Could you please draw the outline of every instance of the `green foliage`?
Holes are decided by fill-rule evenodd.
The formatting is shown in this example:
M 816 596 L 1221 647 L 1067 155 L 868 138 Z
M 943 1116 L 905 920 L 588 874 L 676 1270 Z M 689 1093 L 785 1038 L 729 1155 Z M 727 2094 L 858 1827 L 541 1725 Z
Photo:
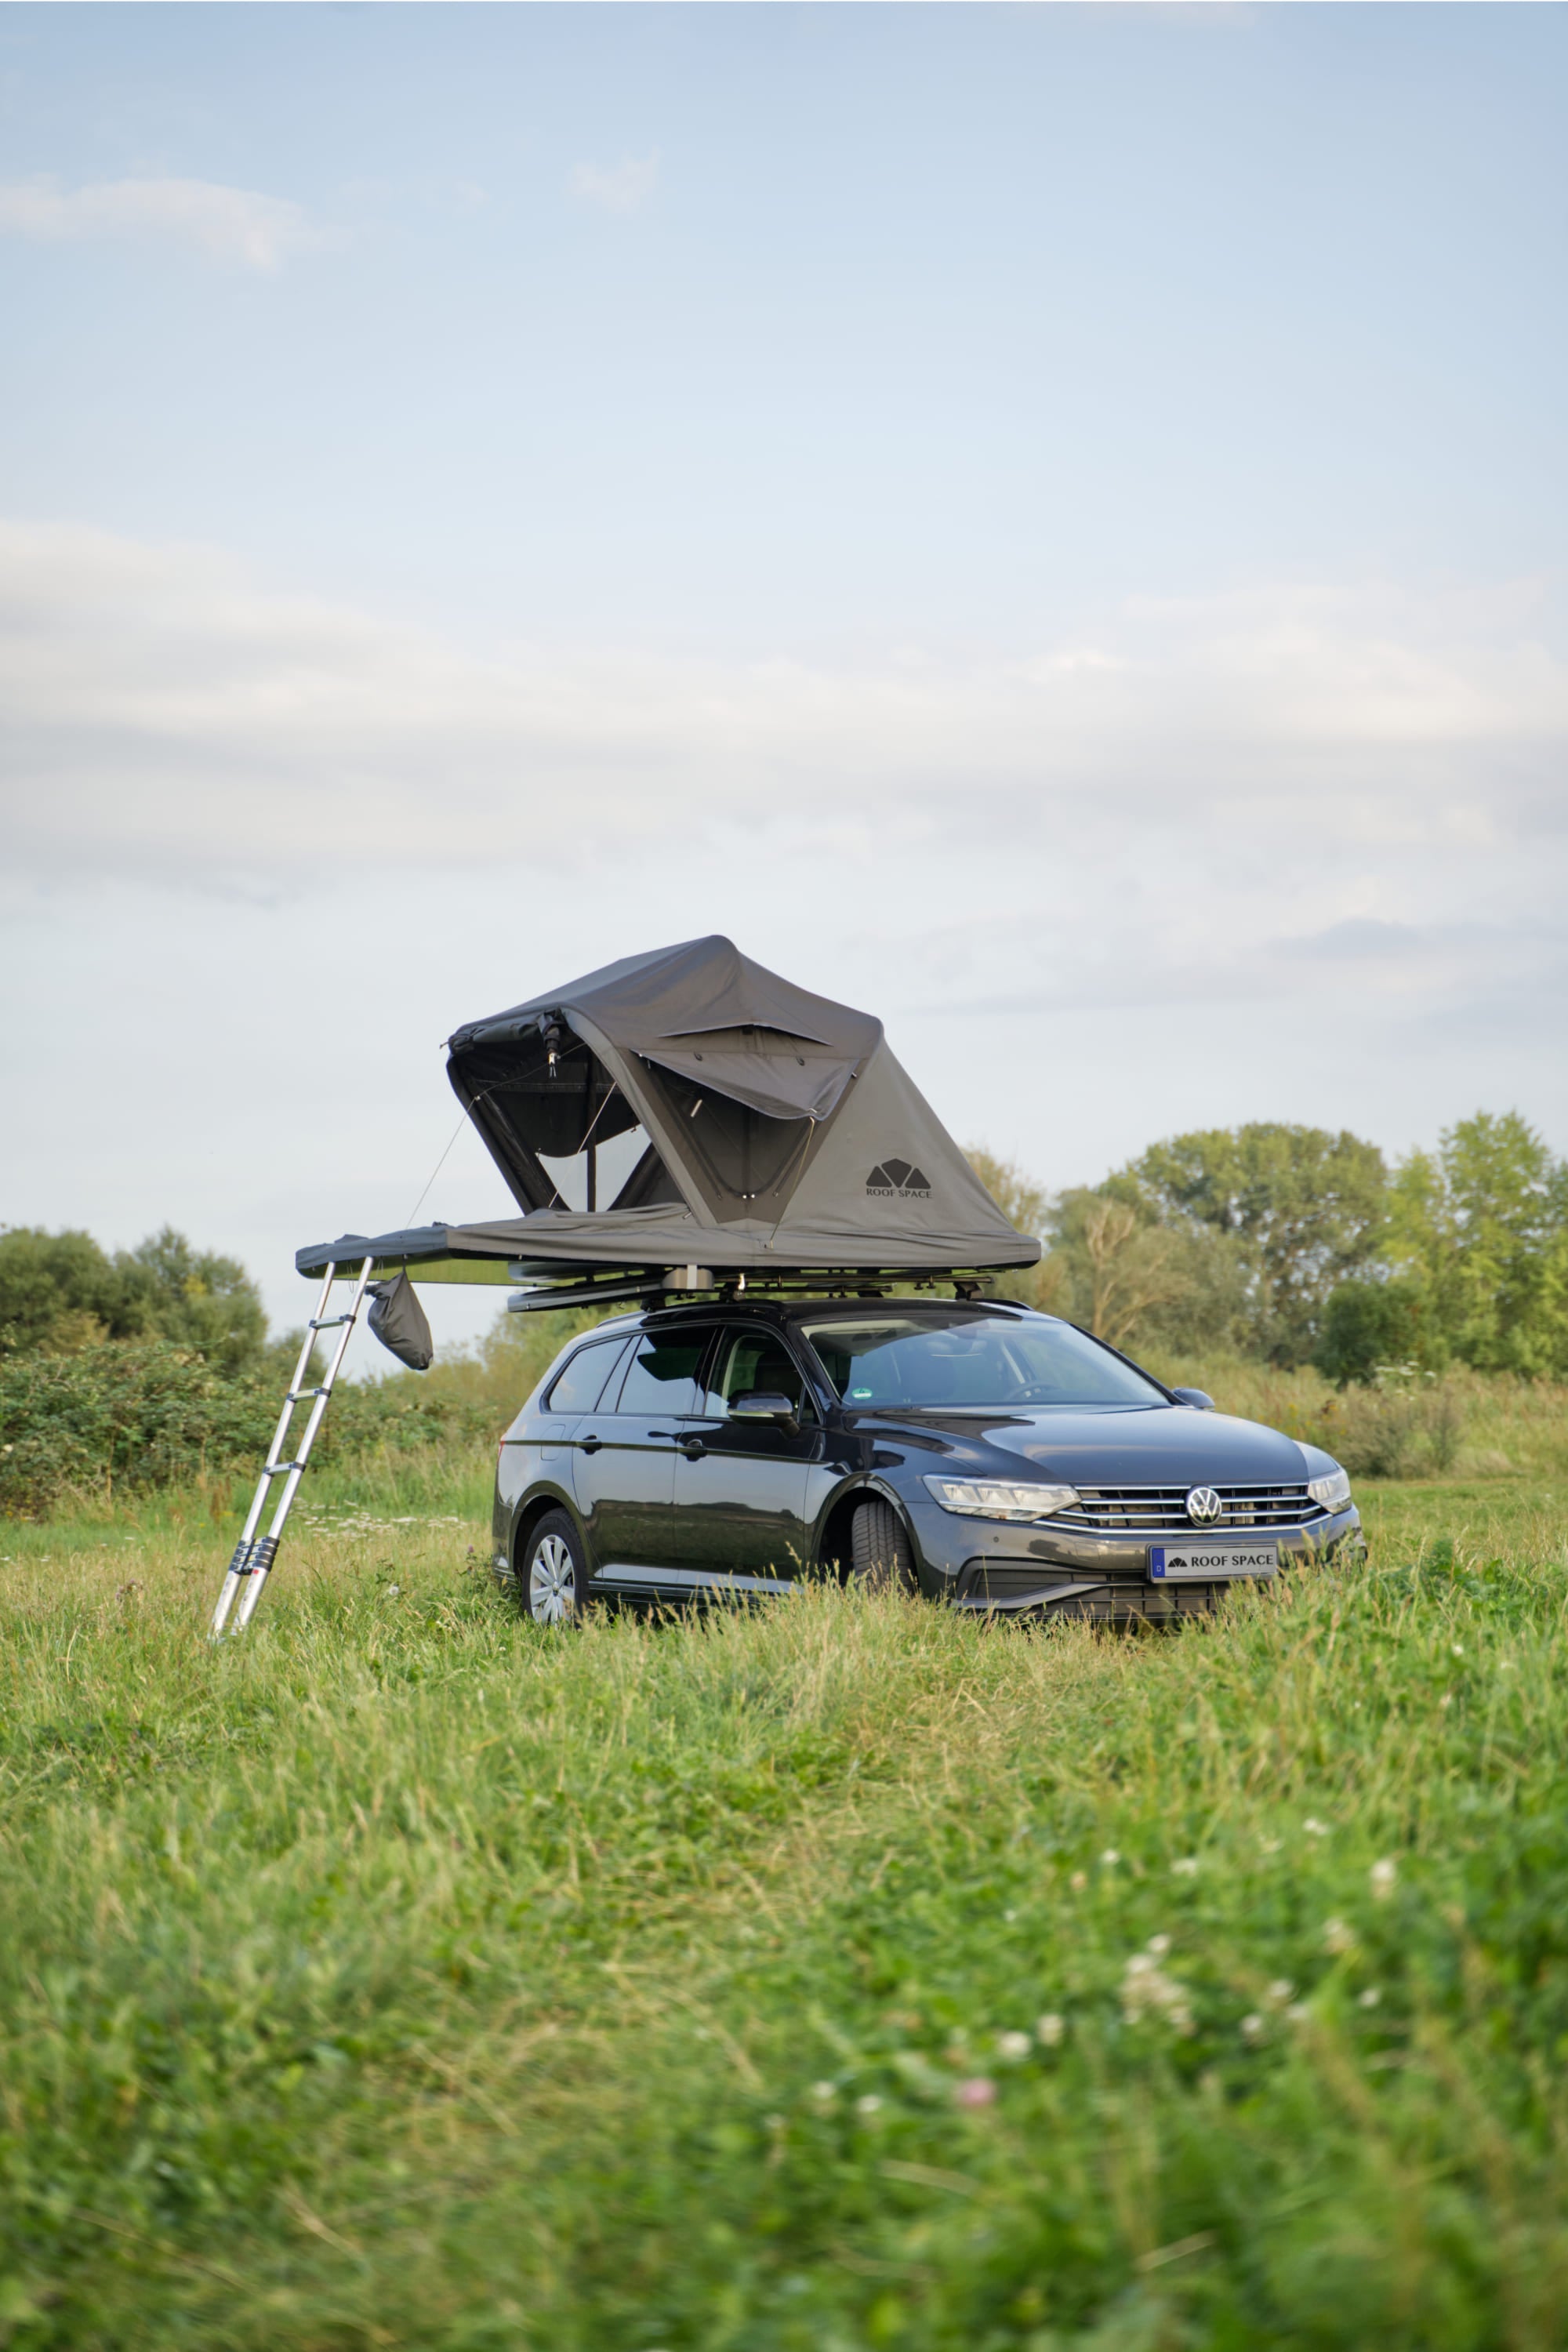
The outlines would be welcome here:
M 662 1624 L 609 1617 L 566 1639 L 538 1634 L 463 1564 L 483 1527 L 369 1524 L 300 1539 L 247 1642 L 212 1650 L 200 1636 L 223 1546 L 116 1528 L 21 1530 L 0 1564 L 0 2315 L 11 2352 L 345 2352 L 388 2342 L 412 2352 L 1229 2352 L 1264 2344 L 1328 2352 L 1546 2352 L 1560 2340 L 1568 2263 L 1568 1937 L 1560 1889 L 1568 1861 L 1568 1648 L 1560 1516 L 1526 1490 L 1503 1536 L 1491 1501 L 1449 1486 L 1378 1502 L 1372 1572 L 1304 1571 L 1179 1634 L 1146 1642 L 975 1626 L 898 1600 L 809 1591 L 766 1612 Z
M 258 1472 L 279 1414 L 294 1353 L 280 1348 L 227 1376 L 200 1355 L 153 1341 L 95 1348 L 68 1358 L 33 1353 L 0 1359 L 0 1517 L 40 1517 L 66 1502 L 108 1504 L 116 1495 L 206 1486 L 225 1474 Z M 312 1459 L 325 1465 L 345 1459 L 389 1470 L 403 1455 L 469 1448 L 491 1441 L 500 1424 L 489 1399 L 421 1387 L 416 1375 L 377 1383 L 342 1383 L 335 1393 Z
M 1197 1131 L 1151 1147 L 1106 1187 L 1143 1202 L 1160 1223 L 1222 1236 L 1234 1245 L 1245 1268 L 1253 1341 L 1260 1352 L 1281 1364 L 1305 1361 L 1311 1352 L 1321 1313 L 1332 1288 L 1373 1261 L 1384 1235 L 1387 1172 L 1379 1149 L 1351 1135 L 1278 1123 L 1254 1123 L 1234 1130 Z
M 186 1238 L 167 1226 L 134 1249 L 110 1256 L 86 1233 L 19 1228 L 0 1232 L 0 1357 L 39 1351 L 63 1355 L 114 1341 L 159 1338 L 175 1348 L 194 1350 L 226 1373 L 258 1360 L 266 1341 L 266 1319 L 256 1286 L 235 1259 L 195 1251 Z
M 1568 1371 L 1568 1165 L 1555 1160 L 1540 1137 L 1516 1112 L 1495 1118 L 1483 1112 L 1444 1131 L 1436 1154 L 1414 1153 L 1396 1172 L 1391 1193 L 1389 1258 L 1408 1279 L 1421 1286 L 1453 1352 L 1476 1368 L 1560 1376 Z
M 1363 1280 L 1341 1284 L 1328 1297 L 1313 1360 L 1329 1377 L 1342 1383 L 1373 1381 L 1381 1368 L 1404 1365 L 1435 1370 L 1446 1360 L 1447 1350 L 1426 1286 L 1406 1278 L 1380 1281 Z
M 106 1340 L 141 1336 L 147 1327 L 146 1286 L 131 1276 L 123 1263 L 113 1262 L 87 1233 L 69 1230 L 52 1234 L 40 1228 L 0 1230 L 0 1357 L 47 1348 L 63 1353 Z
M 1199 1226 L 1161 1223 L 1146 1201 L 1120 1188 L 1114 1180 L 1100 1188 L 1074 1188 L 1057 1197 L 1049 1221 L 1051 1268 L 1069 1318 L 1122 1349 L 1173 1343 L 1204 1349 L 1247 1344 L 1250 1315 L 1246 1260 L 1230 1237 Z
M 258 1360 L 266 1341 L 266 1317 L 256 1285 L 237 1261 L 216 1254 L 197 1252 L 184 1235 L 166 1226 L 120 1260 L 129 1277 L 144 1281 L 149 1328 L 174 1347 L 195 1350 L 223 1371 L 234 1371 Z
M 1000 1290 L 1075 1320 L 1124 1349 L 1237 1350 L 1287 1367 L 1315 1360 L 1342 1381 L 1371 1381 L 1384 1364 L 1438 1370 L 1453 1358 L 1478 1369 L 1558 1378 L 1568 1372 L 1568 1169 L 1518 1114 L 1479 1114 L 1444 1132 L 1437 1153 L 1414 1152 L 1389 1173 L 1376 1147 L 1348 1134 L 1272 1123 L 1192 1133 L 1157 1144 L 1100 1185 L 1051 1195 L 978 1147 L 970 1160 L 1020 1228 L 1044 1234 L 1048 1251 L 1040 1267 Z
M 1019 1232 L 1043 1242 L 1049 1234 L 1053 1207 L 1050 1194 L 1011 1162 L 1003 1161 L 984 1146 L 975 1145 L 965 1150 L 970 1165 L 999 1207 Z M 1075 1316 L 1062 1268 L 1047 1254 L 1036 1267 L 1009 1271 L 998 1277 L 994 1295 L 1046 1311 Z

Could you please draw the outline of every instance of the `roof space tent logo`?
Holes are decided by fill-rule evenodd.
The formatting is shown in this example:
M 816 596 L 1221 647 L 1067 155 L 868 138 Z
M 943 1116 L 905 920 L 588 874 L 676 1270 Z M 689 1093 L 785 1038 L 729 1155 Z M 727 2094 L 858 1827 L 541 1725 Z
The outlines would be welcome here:
M 890 1158 L 876 1165 L 867 1179 L 866 1189 L 868 1197 L 880 1199 L 921 1199 L 929 1197 L 931 1189 L 930 1181 L 918 1168 L 900 1159 Z

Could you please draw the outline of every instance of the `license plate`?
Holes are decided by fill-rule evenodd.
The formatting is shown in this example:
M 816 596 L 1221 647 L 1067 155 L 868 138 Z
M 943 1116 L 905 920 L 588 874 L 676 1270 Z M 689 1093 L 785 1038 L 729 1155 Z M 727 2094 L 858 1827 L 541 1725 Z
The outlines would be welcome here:
M 1205 1580 L 1274 1575 L 1278 1567 L 1278 1547 L 1274 1544 L 1249 1544 L 1198 1540 L 1150 1548 L 1149 1569 L 1151 1578 L 1157 1580 Z

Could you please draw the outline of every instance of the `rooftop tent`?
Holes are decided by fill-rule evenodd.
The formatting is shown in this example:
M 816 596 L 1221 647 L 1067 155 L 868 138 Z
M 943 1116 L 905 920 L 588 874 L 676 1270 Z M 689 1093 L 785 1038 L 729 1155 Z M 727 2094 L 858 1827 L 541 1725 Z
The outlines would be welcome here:
M 493 1223 L 341 1239 L 298 1254 L 303 1273 L 372 1254 L 380 1265 L 407 1265 L 420 1279 L 575 1278 L 616 1270 L 641 1275 L 695 1265 L 719 1272 L 974 1270 L 1034 1264 L 1039 1245 L 1012 1228 L 890 1052 L 876 1018 L 807 992 L 747 959 L 726 939 L 711 937 L 619 961 L 529 1002 L 458 1029 L 448 1042 L 448 1075 L 522 1213 Z M 601 1155 L 620 1138 L 623 1168 L 601 1204 Z

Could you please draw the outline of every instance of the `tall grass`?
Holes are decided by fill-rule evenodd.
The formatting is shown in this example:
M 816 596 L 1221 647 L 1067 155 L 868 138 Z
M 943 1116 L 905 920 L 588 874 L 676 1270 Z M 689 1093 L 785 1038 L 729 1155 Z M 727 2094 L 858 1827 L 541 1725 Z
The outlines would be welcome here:
M 1565 1652 L 1563 1518 L 1541 1487 L 1506 1479 L 1372 1493 L 1373 1570 L 1304 1574 L 1158 1641 L 974 1626 L 921 1605 L 808 1591 L 763 1613 L 660 1623 L 622 1615 L 556 1639 L 524 1625 L 481 1573 L 486 1531 L 438 1496 L 318 1495 L 247 1641 L 212 1650 L 200 1638 L 223 1545 L 167 1520 L 5 1530 L 0 1816 L 4 2339 L 22 2352 L 183 2347 L 540 2347 L 540 2352 L 1013 2347 L 1554 2347 L 1568 2282 Z

